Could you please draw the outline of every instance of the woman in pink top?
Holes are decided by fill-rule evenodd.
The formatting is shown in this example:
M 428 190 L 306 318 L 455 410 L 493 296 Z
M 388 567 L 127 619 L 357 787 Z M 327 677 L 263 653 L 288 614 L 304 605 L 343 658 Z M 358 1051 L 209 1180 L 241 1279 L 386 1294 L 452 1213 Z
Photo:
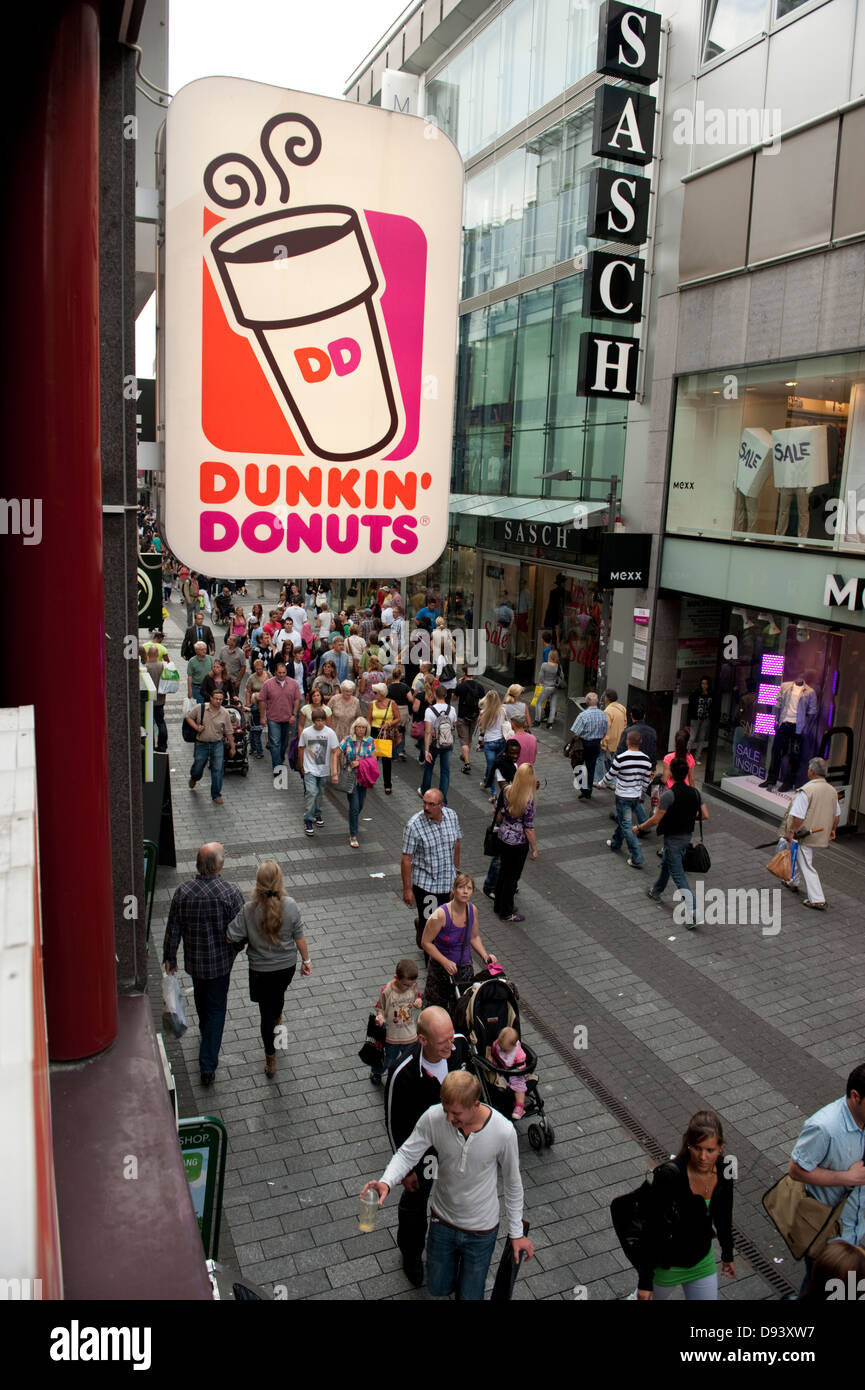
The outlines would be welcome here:
M 686 758 L 688 766 L 687 786 L 693 787 L 693 769 L 695 765 L 695 758 L 687 751 L 689 739 L 689 732 L 685 728 L 675 734 L 674 750 L 666 755 L 663 761 L 669 772 L 670 764 L 674 758 Z M 674 784 L 672 777 L 668 775 L 667 789 L 672 789 Z

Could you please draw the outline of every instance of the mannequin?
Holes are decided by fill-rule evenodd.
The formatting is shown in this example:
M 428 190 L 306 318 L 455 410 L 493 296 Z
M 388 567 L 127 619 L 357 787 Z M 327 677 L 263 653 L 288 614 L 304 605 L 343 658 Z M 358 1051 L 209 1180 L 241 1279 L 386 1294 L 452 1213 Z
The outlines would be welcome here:
M 740 441 L 735 489 L 733 531 L 756 531 L 760 494 L 769 476 L 772 466 L 772 436 L 763 428 L 749 428 L 744 430 Z
M 796 495 L 798 516 L 797 534 L 799 539 L 807 538 L 809 526 L 809 497 L 814 488 L 828 484 L 828 447 L 826 426 L 810 426 L 772 431 L 774 482 L 779 492 L 778 514 L 775 531 L 781 537 L 786 535 L 792 498 Z
M 797 766 L 800 760 L 802 736 L 812 732 L 816 721 L 819 704 L 813 685 L 817 673 L 810 668 L 794 680 L 785 682 L 780 687 L 773 713 L 776 721 L 776 732 L 773 745 L 770 765 L 766 780 L 758 785 L 771 791 L 778 790 L 783 793 L 792 789 Z M 787 755 L 787 770 L 784 782 L 779 788 L 777 784 L 782 760 Z

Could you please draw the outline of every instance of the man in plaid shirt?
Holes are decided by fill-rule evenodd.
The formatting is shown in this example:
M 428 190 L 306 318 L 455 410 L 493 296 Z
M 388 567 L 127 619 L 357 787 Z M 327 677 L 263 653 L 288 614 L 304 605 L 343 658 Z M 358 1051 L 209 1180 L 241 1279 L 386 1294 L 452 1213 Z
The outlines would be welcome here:
M 579 795 L 579 799 L 591 799 L 596 764 L 600 753 L 601 742 L 609 730 L 609 721 L 607 715 L 598 708 L 598 695 L 594 692 L 589 692 L 586 696 L 586 706 L 577 717 L 571 727 L 571 733 L 582 738 L 586 771 L 586 783 Z
M 199 1057 L 202 1085 L 209 1086 L 214 1082 L 224 1027 L 231 970 L 239 947 L 227 941 L 227 926 L 243 910 L 244 902 L 240 889 L 220 878 L 225 858 L 224 846 L 214 842 L 202 846 L 197 855 L 195 880 L 181 885 L 172 898 L 163 949 L 163 962 L 167 973 L 176 973 L 178 943 L 183 940 L 185 969 L 192 978 L 201 1035 Z
M 403 901 L 417 907 L 416 940 L 419 948 L 426 921 L 437 908 L 450 900 L 455 876 L 459 869 L 462 832 L 457 814 L 445 806 L 441 789 L 430 789 L 423 795 L 423 810 L 410 818 L 405 828 L 402 849 L 401 865 Z

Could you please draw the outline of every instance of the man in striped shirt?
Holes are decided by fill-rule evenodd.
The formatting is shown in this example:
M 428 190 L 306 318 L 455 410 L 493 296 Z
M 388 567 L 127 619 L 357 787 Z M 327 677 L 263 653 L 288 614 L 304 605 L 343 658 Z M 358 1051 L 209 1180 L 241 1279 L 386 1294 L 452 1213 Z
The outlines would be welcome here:
M 587 778 L 586 784 L 579 794 L 579 799 L 591 799 L 596 764 L 600 751 L 601 741 L 609 730 L 609 721 L 607 715 L 598 708 L 598 695 L 594 692 L 589 692 L 586 696 L 586 708 L 580 712 L 571 727 L 571 734 L 582 738 Z
M 642 802 L 642 795 L 654 776 L 655 766 L 647 755 L 641 751 L 641 734 L 635 730 L 628 733 L 625 751 L 616 753 L 610 769 L 602 781 L 602 786 L 615 784 L 615 794 L 617 826 L 612 838 L 605 843 L 614 852 L 618 851 L 624 838 L 630 851 L 630 856 L 627 861 L 629 867 L 643 869 L 643 857 L 639 841 L 632 828 L 633 822 L 640 823 L 647 818 Z

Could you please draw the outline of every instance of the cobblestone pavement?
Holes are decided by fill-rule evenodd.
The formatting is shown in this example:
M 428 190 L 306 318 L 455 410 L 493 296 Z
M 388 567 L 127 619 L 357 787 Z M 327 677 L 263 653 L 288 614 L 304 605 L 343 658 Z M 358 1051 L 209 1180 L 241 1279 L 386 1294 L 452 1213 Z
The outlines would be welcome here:
M 587 804 L 576 799 L 559 729 L 540 732 L 537 863 L 527 863 L 518 902 L 525 924 L 500 924 L 477 889 L 483 943 L 500 957 L 521 991 L 524 1034 L 538 1053 L 542 1091 L 557 1138 L 553 1147 L 534 1153 L 521 1126 L 520 1158 L 536 1258 L 524 1267 L 514 1293 L 518 1299 L 607 1299 L 626 1298 L 637 1282 L 610 1227 L 609 1200 L 636 1186 L 659 1159 L 676 1150 L 689 1115 L 703 1107 L 719 1111 L 736 1162 L 737 1280 L 721 1280 L 724 1299 L 775 1299 L 802 1277 L 760 1206 L 760 1196 L 783 1171 L 803 1118 L 842 1092 L 847 1072 L 862 1060 L 865 858 L 853 838 L 822 852 L 820 867 L 832 911 L 818 916 L 778 888 L 779 926 L 721 923 L 689 931 L 674 923 L 670 895 L 661 907 L 645 898 L 656 862 L 654 836 L 645 841 L 646 870 L 636 873 L 606 848 L 612 796 L 598 791 Z M 207 1092 L 198 1083 L 196 1022 L 180 1042 L 167 1040 L 183 1113 L 221 1115 L 229 1136 L 221 1257 L 236 1261 L 248 1277 L 293 1299 L 426 1299 L 405 1280 L 395 1242 L 396 1200 L 390 1197 L 372 1234 L 357 1232 L 357 1194 L 366 1179 L 379 1177 L 390 1153 L 382 1118 L 382 1091 L 371 1087 L 357 1055 L 369 1010 L 399 956 L 415 954 L 411 911 L 400 900 L 399 858 L 402 827 L 419 808 L 417 763 L 395 763 L 393 796 L 386 799 L 379 783 L 369 795 L 360 829 L 361 851 L 349 848 L 345 796 L 326 794 L 323 829 L 304 837 L 300 781 L 291 773 L 287 790 L 273 790 L 269 759 L 251 763 L 249 777 L 226 776 L 223 807 L 212 806 L 206 781 L 188 790 L 189 747 L 180 741 L 180 698 L 167 701 L 177 869 L 160 868 L 153 913 L 151 973 L 156 1016 L 162 940 L 171 893 L 191 874 L 198 845 L 216 837 L 227 849 L 225 876 L 249 893 L 258 856 L 278 859 L 305 923 L 315 972 L 308 981 L 297 975 L 286 999 L 287 1046 L 274 1081 L 264 1076 L 257 1007 L 249 1002 L 246 965 L 235 966 L 218 1080 Z M 750 815 L 711 798 L 707 838 L 713 861 L 706 888 L 776 887 L 764 868 L 772 828 Z M 456 765 L 449 801 L 464 826 L 463 867 L 483 877 L 481 845 L 489 808 L 476 776 L 462 777 Z M 172 601 L 166 644 L 178 652 L 183 610 Z

